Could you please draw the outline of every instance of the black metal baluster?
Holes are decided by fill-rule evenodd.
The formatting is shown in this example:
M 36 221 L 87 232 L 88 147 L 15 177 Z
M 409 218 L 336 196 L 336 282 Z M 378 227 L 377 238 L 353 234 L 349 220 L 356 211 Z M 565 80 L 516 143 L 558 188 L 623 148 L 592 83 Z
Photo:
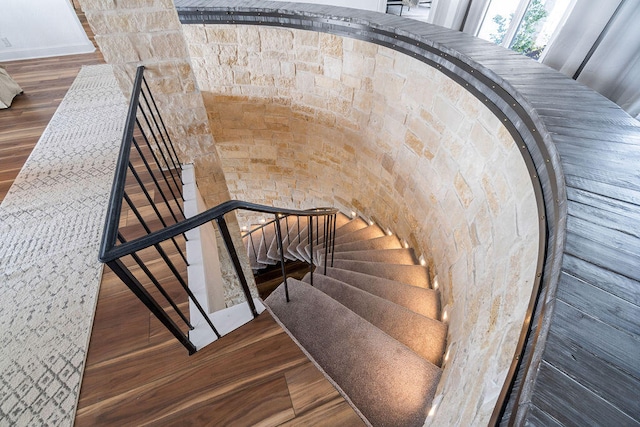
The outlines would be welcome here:
M 139 110 L 143 117 L 160 153 L 161 156 L 164 161 L 164 164 L 168 170 L 172 170 L 161 147 L 157 137 L 153 131 L 152 127 L 143 108 L 140 108 Z M 161 171 L 163 165 L 159 162 L 158 158 L 152 148 L 150 142 L 138 120 L 137 119 L 138 126 L 140 131 L 148 145 L 151 151 L 155 161 Z M 183 197 L 180 184 L 178 185 L 173 174 L 171 174 L 172 180 L 174 183 L 177 190 L 181 197 Z M 167 179 L 165 174 L 163 173 L 166 182 L 173 194 L 173 191 Z M 142 94 L 144 98 L 144 93 L 142 93 Z
M 319 220 L 316 220 L 316 242 L 318 247 L 320 247 L 320 241 L 319 224 Z M 315 261 L 318 262 L 318 260 Z M 313 261 L 313 258 L 312 259 Z
M 164 297 L 170 304 L 189 328 L 191 330 L 195 329 L 194 328 L 186 317 L 182 312 L 177 306 L 173 300 L 155 277 L 140 258 L 134 251 L 131 255 L 134 260 L 152 282 Z M 126 243 L 125 239 L 119 231 L 118 233 L 118 240 L 122 243 Z
M 187 294 L 211 328 L 217 337 L 220 338 L 221 336 L 211 321 L 208 315 L 203 308 L 190 289 L 187 284 L 181 276 L 174 265 L 170 259 L 166 254 L 159 243 L 154 246 L 158 252 L 172 272 L 176 277 Z
M 256 250 L 252 232 L 250 232 L 249 235 L 249 239 L 251 246 L 252 249 L 256 259 L 256 263 L 258 266 L 258 259 L 257 261 L 258 255 L 257 250 Z
M 159 243 L 154 245 L 153 245 L 188 295 L 196 306 L 199 311 L 205 319 L 216 335 L 219 339 L 221 337 L 204 310 L 189 288 L 187 284 L 178 271 Z M 135 207 L 126 193 L 124 193 L 124 197 L 127 203 L 131 208 L 138 220 L 143 226 L 148 234 L 152 233 L 138 211 Z
M 178 221 L 170 206 L 168 201 L 157 180 L 146 158 L 142 153 L 141 148 L 134 137 L 133 143 L 149 172 L 156 186 L 160 192 L 163 199 L 167 205 L 170 211 L 176 222 Z M 172 196 L 175 201 L 175 203 L 184 218 L 184 213 L 182 208 L 178 202 L 172 187 L 169 182 L 164 173 L 160 170 L 162 176 Z M 141 129 L 138 124 L 144 141 L 149 149 L 150 153 L 156 164 L 159 168 L 159 163 L 155 154 L 147 137 Z
M 328 250 L 329 246 L 331 243 L 330 236 L 330 232 L 329 232 L 331 224 L 331 216 L 327 215 L 323 218 L 325 218 L 325 246 L 324 267 L 324 273 L 326 276 L 327 261 L 329 253 Z
M 173 169 L 169 168 L 169 172 L 171 173 L 173 182 L 176 183 L 177 189 L 184 202 L 184 197 L 182 187 L 178 186 L 175 179 L 175 174 L 179 175 L 180 184 L 184 185 L 182 178 L 182 167 L 172 142 L 164 125 L 163 120 L 152 93 L 144 76 L 142 75 L 142 83 L 144 83 L 146 90 L 153 104 L 154 109 L 152 109 L 146 97 L 145 91 L 141 90 L 140 93 L 142 93 L 150 113 L 158 130 L 167 151 L 167 153 L 173 165 Z M 156 118 L 156 115 L 162 125 L 162 129 L 158 125 Z M 166 136 L 166 140 L 161 130 L 164 129 Z M 142 106 L 140 103 L 138 97 L 138 104 L 142 110 Z M 167 146 L 167 140 L 170 147 L 171 147 L 171 151 Z M 176 204 L 180 207 L 178 201 L 175 200 Z
M 148 234 L 152 234 L 150 229 L 137 209 L 129 197 L 126 192 L 122 195 L 136 217 L 147 233 Z M 176 276 L 180 283 L 186 285 L 184 280 L 174 267 L 172 270 Z M 166 253 L 160 247 L 159 252 L 161 252 L 161 256 L 166 257 Z M 182 252 L 178 246 L 177 249 L 184 259 Z M 175 243 L 173 244 L 177 246 L 177 244 L 173 238 L 170 239 Z M 172 262 L 170 268 L 174 265 Z M 185 264 L 188 266 L 188 263 Z
M 197 349 L 188 338 L 178 327 L 175 323 L 151 296 L 130 271 L 124 265 L 120 259 L 118 259 L 107 263 L 111 270 L 116 274 L 156 317 L 183 345 L 188 351 L 190 355 L 195 353 Z
M 142 150 L 139 145 L 135 138 L 132 141 L 145 167 L 162 198 L 169 211 L 175 222 L 179 221 L 171 206 L 167 197 L 161 187 L 151 166 L 142 152 Z M 177 205 L 183 218 L 184 218 L 184 212 L 176 200 L 176 205 Z M 170 188 L 169 189 L 175 201 L 177 197 Z M 165 180 L 169 186 L 169 183 L 166 177 L 164 177 Z M 143 139 L 147 142 L 147 138 L 143 135 Z M 153 156 L 153 150 L 149 147 L 151 151 L 151 155 Z
M 291 241 L 290 237 L 290 233 L 288 221 L 289 216 L 288 215 L 284 217 L 286 227 L 287 231 L 287 235 L 286 236 L 288 244 L 290 245 Z M 283 244 L 284 247 L 284 242 L 282 242 Z M 284 256 L 284 251 L 283 254 L 283 258 Z
M 156 103 L 154 98 L 145 79 L 143 78 L 143 82 L 147 90 L 150 95 L 151 100 L 156 111 L 161 124 L 172 151 L 178 166 L 182 171 L 182 165 L 181 165 L 173 143 L 170 137 Z M 181 181 L 183 185 L 185 184 Z
M 162 225 L 163 225 L 166 229 L 167 225 L 157 207 L 150 196 L 147 190 L 137 172 L 131 163 L 129 163 L 129 168 L 139 185 L 142 189 L 149 203 L 158 217 Z M 171 240 L 186 264 L 189 265 L 189 264 L 185 255 L 178 245 L 174 238 L 171 238 Z M 140 221 L 142 217 L 139 214 L 137 210 L 132 202 L 124 192 L 128 205 L 133 209 Z M 147 231 L 147 235 L 151 233 L 150 229 L 145 225 L 145 230 Z
M 331 267 L 333 267 L 334 263 L 335 242 L 336 236 L 336 228 L 337 218 L 337 214 L 333 214 L 334 219 L 333 224 L 333 232 L 332 241 L 331 260 Z
M 310 245 L 310 260 L 311 260 L 309 269 L 310 273 L 310 285 L 313 286 L 313 255 L 314 257 L 313 250 L 313 216 L 309 216 L 310 226 L 309 228 L 310 232 L 310 239 L 309 237 Z
M 215 218 L 224 242 L 235 269 L 237 275 L 246 298 L 254 318 L 258 316 L 258 314 L 249 289 L 248 284 L 241 265 L 226 222 L 223 216 Z
M 261 246 L 263 241 L 264 241 L 264 245 L 266 249 L 266 243 L 267 245 L 265 231 L 266 224 L 261 227 L 262 238 L 261 239 Z M 259 248 L 260 250 L 260 247 Z
M 165 137 L 159 125 L 157 120 L 156 115 L 160 116 L 158 109 L 152 109 L 149 100 L 149 98 L 154 98 L 150 90 L 142 90 L 141 94 L 145 102 L 147 109 L 152 120 L 159 136 L 168 155 L 165 157 L 165 163 L 168 169 L 178 170 L 178 168 L 166 141 Z M 172 163 L 173 169 L 169 163 L 166 159 L 167 156 Z M 148 87 L 145 79 L 143 79 L 144 84 Z M 143 110 L 141 104 L 139 109 Z M 149 97 L 147 97 L 147 93 Z
M 280 253 L 281 268 L 284 281 L 286 301 L 289 302 L 290 300 L 289 296 L 287 279 L 285 263 L 282 237 L 281 228 L 279 217 L 279 213 L 275 215 L 276 219 L 276 232 L 278 245 L 278 249 Z

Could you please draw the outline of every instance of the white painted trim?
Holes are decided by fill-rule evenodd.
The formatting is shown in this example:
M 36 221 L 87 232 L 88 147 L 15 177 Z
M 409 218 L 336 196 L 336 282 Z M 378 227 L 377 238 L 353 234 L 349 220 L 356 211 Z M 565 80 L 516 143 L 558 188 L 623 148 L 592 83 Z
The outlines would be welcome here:
M 224 335 L 252 320 L 253 316 L 247 303 L 241 303 L 226 309 L 223 282 L 217 245 L 215 235 L 215 230 L 210 222 L 186 233 L 187 237 L 187 259 L 189 263 L 187 270 L 189 287 L 220 334 Z M 207 209 L 196 185 L 193 165 L 183 165 L 183 188 L 185 217 L 189 218 Z M 217 339 L 213 331 L 195 305 L 190 301 L 189 308 L 191 325 L 195 328 L 189 332 L 189 338 L 198 350 Z M 257 312 L 261 313 L 265 309 L 260 299 L 254 299 Z

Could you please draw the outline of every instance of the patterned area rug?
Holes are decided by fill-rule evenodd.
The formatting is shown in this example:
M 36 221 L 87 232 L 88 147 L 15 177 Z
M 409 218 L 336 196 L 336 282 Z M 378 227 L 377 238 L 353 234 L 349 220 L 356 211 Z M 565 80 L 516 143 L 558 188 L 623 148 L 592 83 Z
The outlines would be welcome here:
M 97 261 L 99 241 L 127 110 L 127 102 L 120 90 L 109 64 L 83 68 L 66 95 L 0 207 L 0 425 L 73 425 L 74 417 L 103 266 Z

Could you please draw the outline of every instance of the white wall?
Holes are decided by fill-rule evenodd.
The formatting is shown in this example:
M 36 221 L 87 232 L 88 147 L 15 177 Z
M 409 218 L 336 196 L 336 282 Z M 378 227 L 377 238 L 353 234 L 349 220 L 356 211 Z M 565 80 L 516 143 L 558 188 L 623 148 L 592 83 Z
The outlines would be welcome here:
M 93 52 L 95 48 L 89 40 L 81 25 L 69 0 L 2 0 L 0 8 L 0 61 L 7 61 L 12 60 Z

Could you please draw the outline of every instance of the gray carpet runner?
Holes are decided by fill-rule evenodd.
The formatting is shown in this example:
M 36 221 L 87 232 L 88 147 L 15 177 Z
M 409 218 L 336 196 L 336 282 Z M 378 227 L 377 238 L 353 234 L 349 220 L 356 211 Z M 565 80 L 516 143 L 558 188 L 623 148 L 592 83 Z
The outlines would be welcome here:
M 326 271 L 326 275 L 337 279 L 368 292 L 368 293 L 379 296 L 411 310 L 417 313 L 437 320 L 440 315 L 440 298 L 436 290 L 417 287 L 391 280 L 368 275 L 361 273 L 329 267 Z
M 291 302 L 286 304 L 283 286 L 278 287 L 267 300 L 272 311 L 302 346 L 342 390 L 372 425 L 393 427 L 404 426 L 423 426 L 441 374 L 441 370 L 321 291 L 295 279 L 288 279 Z
M 391 264 L 375 262 L 344 260 L 338 259 L 334 261 L 333 266 L 341 269 L 355 271 L 375 276 L 394 280 L 414 286 L 426 288 L 430 288 L 427 268 L 420 265 L 413 265 Z
M 357 288 L 339 280 L 318 274 L 314 279 L 314 287 L 320 290 L 381 330 L 407 346 L 420 356 L 434 364 L 440 366 L 445 345 L 447 328 L 442 322 L 423 316 L 390 301 Z M 309 273 L 302 282 L 310 283 Z M 426 335 L 431 339 L 425 340 Z
M 363 241 L 357 241 L 335 245 L 334 250 L 336 253 L 341 252 L 368 250 L 395 249 L 403 248 L 396 236 L 386 236 Z
M 348 260 L 384 262 L 394 264 L 414 265 L 418 263 L 412 249 L 388 249 L 355 251 L 343 252 L 338 252 L 333 255 L 334 259 Z
M 313 259 L 317 266 L 312 277 L 309 273 L 303 280 L 287 279 L 291 302 L 286 303 L 284 285 L 280 285 L 265 301 L 272 313 L 341 390 L 369 423 L 375 426 L 422 426 L 430 408 L 441 373 L 440 367 L 446 347 L 447 327 L 441 320 L 439 292 L 430 288 L 428 269 L 419 265 L 412 250 L 403 248 L 397 237 L 385 235 L 383 230 L 360 219 L 349 220 L 341 215 L 338 225 L 333 257 L 329 253 L 326 271 L 323 263 L 325 251 L 323 237 L 313 236 Z M 308 261 L 312 258 L 305 221 L 303 232 L 285 235 L 284 249 L 287 256 Z M 260 253 L 249 256 L 259 261 L 266 257 L 273 261 L 267 248 L 274 247 L 273 233 L 264 233 L 273 239 L 260 244 Z

